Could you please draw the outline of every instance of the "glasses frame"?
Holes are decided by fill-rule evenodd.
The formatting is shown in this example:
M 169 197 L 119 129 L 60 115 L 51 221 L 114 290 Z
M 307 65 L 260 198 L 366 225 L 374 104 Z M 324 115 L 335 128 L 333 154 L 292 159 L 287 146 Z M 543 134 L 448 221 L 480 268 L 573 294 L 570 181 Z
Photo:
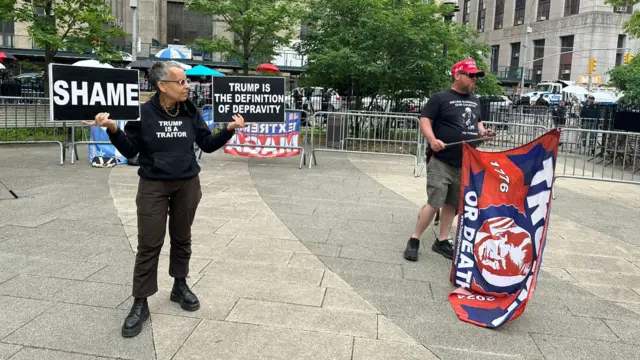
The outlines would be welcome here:
M 191 82 L 190 79 L 182 79 L 180 80 L 159 80 L 162 82 L 176 83 L 183 87 L 187 85 L 190 85 Z

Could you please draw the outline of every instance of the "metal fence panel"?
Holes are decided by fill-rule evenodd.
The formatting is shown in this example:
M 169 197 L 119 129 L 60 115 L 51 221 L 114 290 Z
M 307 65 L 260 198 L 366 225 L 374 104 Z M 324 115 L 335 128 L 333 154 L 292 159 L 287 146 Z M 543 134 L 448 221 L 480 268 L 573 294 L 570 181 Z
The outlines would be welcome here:
M 420 152 L 425 152 L 423 137 L 420 131 L 419 120 L 417 116 L 400 116 L 393 114 L 354 113 L 344 112 L 316 112 L 311 120 L 308 135 L 310 140 L 311 156 L 313 163 L 317 165 L 316 152 L 334 152 L 385 155 L 412 157 L 414 161 L 414 177 L 419 174 L 419 160 Z M 308 168 L 312 167 L 311 160 Z
M 35 144 L 58 144 L 60 148 L 60 165 L 64 164 L 65 151 L 68 141 L 69 129 L 65 123 L 51 122 L 49 112 L 49 99 L 37 97 L 6 97 L 0 97 L 0 144 L 20 144 L 24 145 Z
M 556 178 L 574 178 L 633 184 L 640 184 L 640 175 L 635 174 L 640 170 L 640 133 L 617 131 L 611 131 L 595 129 L 567 128 L 561 128 L 561 142 L 556 170 Z
M 495 133 L 495 137 L 493 137 L 488 140 L 482 142 L 478 145 L 478 149 L 484 151 L 503 151 L 519 147 L 527 144 L 546 133 L 548 129 L 542 125 L 526 124 L 515 124 L 487 121 L 483 121 L 485 128 L 490 129 Z

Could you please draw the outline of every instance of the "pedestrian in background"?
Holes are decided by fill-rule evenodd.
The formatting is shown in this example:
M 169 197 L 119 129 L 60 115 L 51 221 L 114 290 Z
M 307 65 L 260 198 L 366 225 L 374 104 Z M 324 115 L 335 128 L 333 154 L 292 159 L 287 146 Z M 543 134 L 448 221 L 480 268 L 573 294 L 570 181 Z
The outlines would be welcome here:
M 182 309 L 189 311 L 199 310 L 200 304 L 198 298 L 190 289 L 187 283 L 191 253 L 191 227 L 202 195 L 199 174 L 200 170 L 194 149 L 194 142 L 203 152 L 211 153 L 223 147 L 232 137 L 236 129 L 245 127 L 242 115 L 233 115 L 234 122 L 229 124 L 218 133 L 213 135 L 195 105 L 188 99 L 189 83 L 179 62 L 156 62 L 149 71 L 149 80 L 157 91 L 151 99 L 142 105 L 140 121 L 128 121 L 123 132 L 106 112 L 98 114 L 93 122 L 85 122 L 85 125 L 106 127 L 111 143 L 127 158 L 138 156 L 140 167 L 138 171 L 139 181 L 136 200 L 138 233 L 138 243 L 133 276 L 132 295 L 135 299 L 122 327 L 122 337 L 132 337 L 139 334 L 143 324 L 150 316 L 147 298 L 157 293 L 157 270 L 160 252 L 163 245 L 168 221 L 171 246 L 170 253 L 169 275 L 175 279 L 170 296 L 171 301 L 179 303 Z

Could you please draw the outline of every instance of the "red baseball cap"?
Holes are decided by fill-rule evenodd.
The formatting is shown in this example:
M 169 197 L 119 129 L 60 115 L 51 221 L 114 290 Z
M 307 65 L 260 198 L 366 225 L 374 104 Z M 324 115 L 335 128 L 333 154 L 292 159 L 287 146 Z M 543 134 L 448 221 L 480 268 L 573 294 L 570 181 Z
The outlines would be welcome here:
M 477 74 L 478 77 L 482 77 L 485 75 L 484 71 L 478 69 L 475 60 L 471 59 L 466 59 L 456 63 L 452 68 L 451 73 L 453 75 L 458 74 L 456 73 L 463 72 L 469 74 Z

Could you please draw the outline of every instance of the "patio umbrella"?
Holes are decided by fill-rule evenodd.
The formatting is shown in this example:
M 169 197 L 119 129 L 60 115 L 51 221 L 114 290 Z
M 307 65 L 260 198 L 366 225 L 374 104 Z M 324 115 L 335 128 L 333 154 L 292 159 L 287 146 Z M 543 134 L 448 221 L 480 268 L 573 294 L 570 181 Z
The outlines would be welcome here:
M 264 72 L 271 72 L 275 73 L 279 72 L 279 69 L 273 64 L 269 63 L 266 63 L 258 65 L 257 70 L 257 71 Z
M 202 65 L 198 65 L 187 71 L 184 73 L 188 76 L 225 76 L 224 74 L 220 72 Z
M 92 67 L 101 68 L 113 68 L 113 66 L 109 64 L 104 63 L 100 63 L 99 61 L 91 59 L 92 60 L 82 60 L 74 63 L 71 65 L 76 66 Z
M 16 61 L 16 58 L 9 54 L 5 52 L 0 52 L 0 63 L 4 62 L 5 59 L 8 60 Z
M 185 59 L 188 57 L 178 50 L 174 48 L 166 48 L 162 50 L 155 54 L 155 57 L 159 58 L 168 59 Z
M 151 68 L 155 62 L 156 61 L 148 60 L 137 60 L 128 64 L 126 68 L 131 69 L 147 70 Z

